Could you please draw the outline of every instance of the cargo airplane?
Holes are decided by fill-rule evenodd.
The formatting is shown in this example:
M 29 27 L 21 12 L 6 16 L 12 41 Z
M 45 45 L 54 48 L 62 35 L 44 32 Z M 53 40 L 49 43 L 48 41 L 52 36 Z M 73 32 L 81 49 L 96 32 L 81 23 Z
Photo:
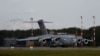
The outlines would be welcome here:
M 35 21 L 35 23 L 38 23 L 40 28 L 43 35 L 34 37 L 30 37 L 22 39 L 17 39 L 17 41 L 33 41 L 34 43 L 34 45 L 36 45 L 40 46 L 45 45 L 51 47 L 55 47 L 59 46 L 64 47 L 70 46 L 74 46 L 78 44 L 85 43 L 83 44 L 88 44 L 88 42 L 93 42 L 92 38 L 91 40 L 82 38 L 74 35 L 60 34 L 56 35 L 50 34 L 48 34 L 47 30 L 44 24 L 45 23 L 50 23 L 42 20 L 37 20 L 39 21 Z M 34 23 L 33 21 L 32 23 Z

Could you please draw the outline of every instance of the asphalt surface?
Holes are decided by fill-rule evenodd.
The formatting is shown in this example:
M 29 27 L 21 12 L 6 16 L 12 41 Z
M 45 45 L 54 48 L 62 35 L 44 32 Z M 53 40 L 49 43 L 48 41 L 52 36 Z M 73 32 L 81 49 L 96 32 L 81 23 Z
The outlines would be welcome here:
M 32 48 L 26 47 L 0 47 L 0 50 L 100 50 L 100 47 L 80 47 L 82 48 L 74 47 L 75 48 L 71 47 L 66 48 L 58 47 L 51 47 L 53 48 L 49 47 L 30 47 Z

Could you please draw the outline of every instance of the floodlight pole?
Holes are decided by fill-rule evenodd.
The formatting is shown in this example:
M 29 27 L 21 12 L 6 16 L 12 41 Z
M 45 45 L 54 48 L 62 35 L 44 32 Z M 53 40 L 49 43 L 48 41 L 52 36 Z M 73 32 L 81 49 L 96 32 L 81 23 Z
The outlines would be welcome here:
M 95 23 L 95 16 L 93 16 L 93 21 L 94 25 L 93 30 L 93 37 L 94 43 L 93 44 L 95 48 L 95 26 L 96 28 Z

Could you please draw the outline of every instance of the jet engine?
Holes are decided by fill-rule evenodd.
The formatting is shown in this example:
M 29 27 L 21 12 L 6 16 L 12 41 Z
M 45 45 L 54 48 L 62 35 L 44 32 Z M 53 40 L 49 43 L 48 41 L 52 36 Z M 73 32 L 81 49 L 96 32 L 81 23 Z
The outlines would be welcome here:
M 51 39 L 52 44 L 51 47 L 55 47 L 59 45 L 59 39 L 61 38 L 53 37 Z
M 84 44 L 88 44 L 88 40 L 84 40 L 83 44 L 84 42 Z
M 58 38 L 52 38 L 52 40 L 51 38 L 52 42 L 56 42 L 60 39 Z
M 38 39 L 39 43 L 45 44 L 46 43 L 46 39 L 39 39 L 39 41 Z
M 77 41 L 78 44 L 82 43 L 82 41 L 83 40 L 79 39 Z

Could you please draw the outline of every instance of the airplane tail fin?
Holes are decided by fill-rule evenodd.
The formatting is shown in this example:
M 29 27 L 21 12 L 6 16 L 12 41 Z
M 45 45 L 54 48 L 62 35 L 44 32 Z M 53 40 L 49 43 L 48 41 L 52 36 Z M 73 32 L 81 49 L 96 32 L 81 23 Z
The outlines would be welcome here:
M 52 22 L 42 21 L 44 20 L 39 20 L 38 23 L 42 33 L 44 35 L 48 34 L 47 30 L 44 23 L 50 23 Z
M 45 21 L 41 20 L 37 20 L 39 21 L 24 21 L 24 23 L 38 23 L 38 24 L 43 35 L 44 35 L 48 34 L 47 30 L 44 24 L 45 23 L 52 23 L 50 22 Z

